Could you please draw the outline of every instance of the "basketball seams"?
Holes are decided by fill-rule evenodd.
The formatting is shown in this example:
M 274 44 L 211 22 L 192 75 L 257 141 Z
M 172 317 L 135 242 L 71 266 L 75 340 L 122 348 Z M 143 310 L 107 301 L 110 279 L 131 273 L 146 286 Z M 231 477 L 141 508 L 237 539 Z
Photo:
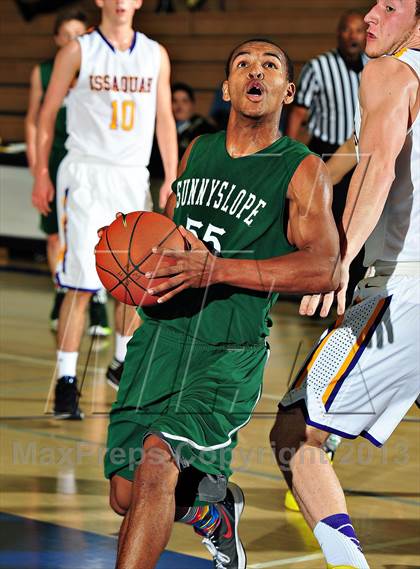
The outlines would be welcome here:
M 134 305 L 136 304 L 134 299 L 126 284 L 124 282 L 127 278 L 127 271 L 122 265 L 119 260 L 114 253 L 111 247 L 107 231 L 106 229 L 105 234 L 106 242 L 108 249 L 117 265 L 123 272 L 124 272 L 125 276 L 122 280 L 110 271 L 113 277 L 117 279 L 120 282 L 112 288 L 113 292 L 119 286 L 123 286 L 125 293 L 125 295 L 129 294 L 131 301 Z M 129 259 L 126 260 L 129 262 Z M 127 299 L 127 296 L 124 297 Z
M 108 250 L 111 254 L 118 267 L 123 271 L 125 275 L 123 279 L 121 279 L 115 275 L 112 271 L 106 269 L 98 264 L 98 268 L 109 274 L 119 282 L 111 288 L 108 292 L 112 292 L 120 286 L 124 286 L 123 287 L 127 295 L 127 292 L 133 305 L 137 304 L 125 282 L 128 278 L 132 283 L 139 284 L 131 278 L 132 271 L 128 272 L 128 270 L 122 265 L 112 249 L 107 231 L 105 229 L 105 239 Z M 133 228 L 132 235 L 136 226 L 136 225 L 143 214 L 141 211 L 137 217 L 137 218 Z M 130 250 L 128 250 L 128 258 L 127 260 L 130 264 L 130 260 L 129 256 Z M 145 291 L 144 287 L 137 285 L 144 291 Z M 130 241 L 130 247 L 131 245 L 131 239 Z
M 127 272 L 126 270 L 122 265 L 119 260 L 114 253 L 114 252 L 111 247 L 108 236 L 107 231 L 105 231 L 105 236 L 106 242 L 108 249 L 117 265 L 122 271 L 124 271 L 127 276 Z
M 113 291 L 115 291 L 119 286 L 123 286 L 130 296 L 132 301 L 133 305 L 136 305 L 134 298 L 133 298 L 129 289 L 125 282 L 123 282 L 127 280 L 127 276 L 124 277 L 124 279 L 120 279 L 111 271 L 105 268 L 98 264 L 97 263 L 97 268 L 109 274 L 118 281 L 115 285 L 111 287 L 108 291 L 111 295 Z M 146 289 L 141 285 L 140 285 L 131 279 L 132 282 L 136 284 L 146 292 Z
M 145 273 L 142 272 L 139 268 L 144 262 L 148 260 L 153 253 L 151 249 L 147 255 L 146 255 L 136 264 L 130 259 L 131 264 L 138 269 L 140 273 L 144 275 Z M 156 247 L 161 247 L 165 242 L 168 239 L 177 231 L 178 231 L 178 228 L 175 224 L 175 227 L 169 231 L 169 232 L 161 241 L 157 243 Z M 129 257 L 131 253 L 131 248 L 130 248 L 129 253 Z M 130 241 L 130 245 L 131 247 L 131 242 Z
M 122 253 L 126 249 L 127 255 L 126 264 L 118 257 L 118 248 L 114 251 L 111 241 L 115 241 L 107 231 L 115 222 L 106 230 L 102 240 L 103 249 L 97 248 L 97 254 L 111 253 L 112 257 L 102 265 L 97 262 L 97 269 L 103 273 L 104 279 L 107 274 L 118 282 L 115 284 L 110 283 L 105 288 L 118 299 L 122 295 L 127 298 L 123 302 L 130 302 L 134 305 L 142 305 L 148 296 L 146 285 L 142 284 L 149 269 L 142 270 L 143 263 L 159 264 L 150 259 L 155 255 L 152 250 L 155 247 L 162 247 L 175 235 L 179 236 L 185 248 L 185 243 L 175 223 L 166 217 L 166 224 L 162 222 L 163 228 L 169 224 L 173 225 L 166 234 L 153 244 L 153 231 L 154 214 L 147 212 L 133 212 L 124 216 L 124 221 L 129 216 L 133 218 L 136 214 L 136 218 L 132 220 L 132 227 L 129 236 L 125 237 L 121 232 L 119 237 L 114 235 L 119 243 Z M 146 240 L 147 246 L 141 236 L 137 245 L 135 233 L 142 217 L 146 227 L 152 223 L 150 229 L 152 233 Z M 145 244 L 148 248 L 147 253 L 142 256 L 136 264 L 133 258 L 133 254 L 136 250 L 140 253 Z M 139 292 L 131 291 L 132 283 L 136 285 Z M 180 247 L 179 238 L 175 237 L 175 246 Z M 134 272 L 139 275 L 138 280 L 133 279 Z M 121 285 L 124 289 L 124 293 L 117 291 Z M 119 223 L 115 228 L 120 233 L 121 228 Z M 127 248 L 123 247 L 128 238 Z M 121 272 L 123 277 L 117 276 Z M 109 268 L 105 267 L 109 264 Z
M 131 248 L 134 236 L 135 231 L 137 227 L 139 221 L 144 214 L 142 211 L 138 216 L 133 226 L 130 237 L 128 247 L 128 258 L 129 264 L 130 262 L 132 266 L 137 268 L 135 263 L 132 261 L 131 254 Z

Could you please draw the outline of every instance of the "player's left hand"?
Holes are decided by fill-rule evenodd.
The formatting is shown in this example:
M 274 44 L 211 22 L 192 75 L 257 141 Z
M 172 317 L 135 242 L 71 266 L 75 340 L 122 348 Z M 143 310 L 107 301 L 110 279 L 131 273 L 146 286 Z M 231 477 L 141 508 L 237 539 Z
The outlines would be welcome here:
M 210 252 L 204 243 L 192 233 L 181 226 L 178 229 L 191 249 L 187 251 L 177 251 L 161 248 L 153 248 L 153 253 L 176 260 L 175 265 L 167 265 L 163 263 L 153 272 L 146 273 L 146 277 L 151 279 L 159 277 L 170 277 L 163 283 L 147 290 L 149 294 L 155 295 L 166 291 L 170 291 L 159 298 L 158 303 L 162 303 L 168 301 L 180 292 L 188 288 L 204 288 L 214 283 L 213 278 L 214 270 L 217 257 Z
M 103 226 L 97 230 L 97 234 L 99 238 L 100 239 L 105 231 L 107 230 L 109 226 L 107 225 L 105 226 Z M 115 216 L 116 220 L 117 219 L 122 216 L 123 216 L 123 213 L 119 212 L 117 212 Z
M 339 287 L 337 291 L 337 313 L 339 316 L 343 315 L 346 309 L 346 295 L 348 287 L 349 281 L 349 265 L 343 262 L 341 266 L 340 283 Z
M 330 310 L 334 299 L 335 293 L 334 291 L 330 291 L 332 292 L 322 294 L 318 294 L 306 295 L 302 298 L 299 309 L 299 314 L 303 316 L 313 316 L 317 310 L 318 306 L 322 305 L 320 312 L 320 316 L 324 317 L 328 316 Z
M 349 280 L 349 267 L 345 264 L 341 264 L 340 283 L 339 288 L 335 291 L 323 294 L 305 295 L 302 299 L 299 310 L 299 314 L 305 316 L 313 316 L 320 305 L 321 305 L 320 316 L 324 318 L 328 316 L 336 294 L 337 298 L 337 314 L 340 316 L 344 314 L 346 307 L 346 296 Z

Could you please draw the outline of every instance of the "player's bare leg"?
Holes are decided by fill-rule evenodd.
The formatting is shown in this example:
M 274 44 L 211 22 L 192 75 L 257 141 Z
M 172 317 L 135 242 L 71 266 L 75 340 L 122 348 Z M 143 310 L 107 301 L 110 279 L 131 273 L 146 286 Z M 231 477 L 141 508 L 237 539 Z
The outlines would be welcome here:
M 137 312 L 136 307 L 125 304 L 116 301 L 115 308 L 115 330 L 123 336 L 132 336 L 134 332 L 141 324 L 141 320 Z
M 331 567 L 340 565 L 357 568 L 369 568 L 361 550 L 360 545 L 349 517 L 343 490 L 326 452 L 322 448 L 328 436 L 327 432 L 307 426 L 301 409 L 296 408 L 287 410 L 280 408 L 270 438 L 277 462 L 289 487 L 293 492 L 303 515 L 319 542 L 326 558 L 331 562 Z
M 283 474 L 288 485 L 293 491 L 308 524 L 312 530 L 318 521 L 335 513 L 347 511 L 344 494 L 330 461 L 322 447 L 328 437 L 328 433 L 306 425 L 302 411 L 298 409 L 279 410 L 276 421 L 270 435 L 277 462 Z
M 132 487 L 131 502 L 121 529 L 116 569 L 134 569 L 138 567 L 145 569 L 154 569 L 160 556 L 168 542 L 175 517 L 175 488 L 177 483 L 179 472 L 168 446 L 158 437 L 151 435 L 146 440 L 144 444 L 144 453 L 142 461 L 136 470 Z
M 86 314 L 86 310 L 91 297 L 91 293 L 83 291 L 72 290 L 68 290 L 60 310 L 57 340 L 58 349 L 64 352 L 78 352 L 84 329 Z
M 237 569 L 243 569 L 246 565 L 246 556 L 238 534 L 238 527 L 244 504 L 244 496 L 239 487 L 233 483 L 229 483 L 226 497 L 222 502 L 196 506 L 175 506 L 175 521 L 190 525 L 199 536 L 203 539 L 203 543 L 213 556 L 214 563 L 223 563 L 223 567 L 230 567 Z M 129 517 L 128 513 L 133 494 L 133 483 L 116 474 L 111 478 L 110 499 L 110 505 L 115 512 L 124 517 L 119 533 L 118 548 L 119 552 L 125 540 L 129 525 Z
M 116 302 L 115 307 L 115 350 L 113 359 L 106 373 L 107 381 L 114 389 L 118 390 L 123 370 L 123 366 L 127 349 L 127 345 L 135 331 L 141 325 L 141 320 L 137 312 L 136 307 L 121 303 Z
M 54 413 L 57 418 L 68 419 L 80 419 L 84 416 L 78 406 L 80 395 L 77 386 L 76 372 L 79 347 L 84 329 L 85 320 L 87 307 L 91 297 L 91 293 L 77 290 L 69 290 L 66 294 L 60 310 L 57 340 L 58 347 L 57 356 L 57 383 L 55 389 Z
M 127 524 L 129 517 L 127 514 L 130 506 L 132 494 L 132 489 L 133 483 L 130 481 L 118 475 L 114 475 L 110 481 L 110 506 L 117 514 L 124 517 L 120 528 L 118 540 L 118 551 L 120 550 L 121 544 L 124 540 L 127 529 Z
M 57 263 L 60 251 L 60 245 L 58 232 L 54 234 L 47 234 L 46 238 L 47 242 L 46 247 L 48 266 L 52 277 L 55 278 Z M 55 292 L 54 304 L 50 313 L 50 329 L 55 332 L 58 327 L 58 318 L 62 303 L 64 299 L 65 291 L 59 287 L 56 287 Z
M 47 248 L 46 246 L 48 265 L 52 276 L 55 276 L 56 270 L 57 262 L 60 250 L 60 246 L 59 237 L 57 233 L 53 234 L 47 235 Z

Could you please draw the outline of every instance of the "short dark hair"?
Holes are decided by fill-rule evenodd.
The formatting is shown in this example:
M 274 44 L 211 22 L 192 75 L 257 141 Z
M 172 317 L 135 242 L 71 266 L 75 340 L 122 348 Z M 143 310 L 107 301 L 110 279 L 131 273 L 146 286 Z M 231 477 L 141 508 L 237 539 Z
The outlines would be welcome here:
M 294 81 L 294 66 L 292 61 L 286 51 L 282 48 L 275 42 L 269 39 L 265 38 L 252 38 L 242 42 L 235 47 L 230 53 L 228 58 L 226 62 L 225 69 L 226 79 L 228 79 L 230 72 L 230 68 L 234 54 L 240 47 L 249 43 L 267 43 L 274 46 L 281 51 L 284 57 L 286 62 L 286 67 L 287 79 L 290 83 Z
M 347 19 L 351 17 L 352 16 L 357 16 L 364 20 L 364 18 L 363 14 L 362 14 L 356 10 L 352 9 L 350 9 L 342 14 L 340 17 L 337 28 L 338 31 L 342 31 L 345 27 L 347 22 Z
M 173 84 L 171 90 L 173 95 L 176 91 L 182 91 L 186 92 L 189 98 L 192 102 L 195 102 L 195 94 L 193 88 L 189 85 L 185 83 L 181 82 L 178 82 Z
M 53 31 L 54 35 L 57 35 L 62 25 L 67 22 L 72 20 L 76 20 L 86 25 L 87 27 L 87 17 L 85 13 L 79 10 L 72 10 L 74 11 L 69 10 L 64 12 L 59 13 L 56 18 Z

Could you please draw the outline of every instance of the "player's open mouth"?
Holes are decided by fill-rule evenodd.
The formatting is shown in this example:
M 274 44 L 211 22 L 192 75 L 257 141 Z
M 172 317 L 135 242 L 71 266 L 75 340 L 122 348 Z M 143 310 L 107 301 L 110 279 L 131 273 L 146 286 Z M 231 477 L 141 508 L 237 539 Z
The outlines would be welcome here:
M 376 37 L 373 33 L 369 32 L 367 34 L 367 38 L 371 40 L 376 39 Z
M 264 90 L 262 84 L 256 81 L 253 81 L 248 85 L 246 93 L 249 99 L 254 100 L 252 101 L 257 101 L 261 100 Z

